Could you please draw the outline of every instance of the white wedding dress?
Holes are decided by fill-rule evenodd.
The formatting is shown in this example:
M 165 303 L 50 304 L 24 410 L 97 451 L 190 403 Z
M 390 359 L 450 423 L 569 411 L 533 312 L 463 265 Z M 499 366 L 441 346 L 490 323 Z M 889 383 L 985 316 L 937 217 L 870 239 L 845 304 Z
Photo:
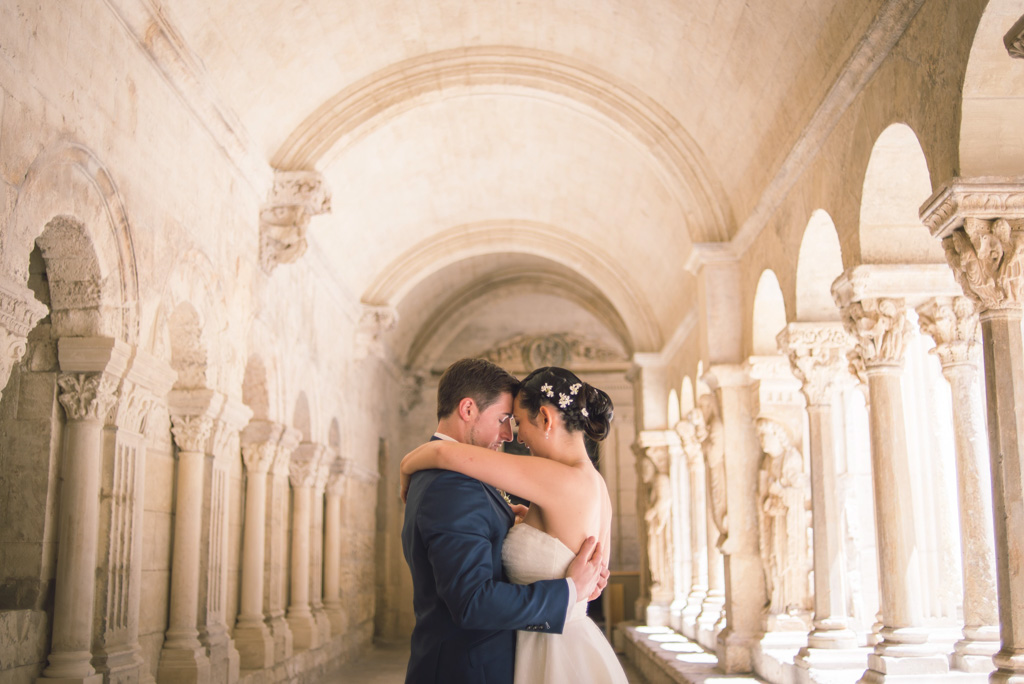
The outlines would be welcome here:
M 586 614 L 587 601 L 580 601 L 575 604 L 561 634 L 518 631 L 517 636 L 517 648 L 515 662 L 515 684 L 627 684 L 626 676 L 610 644 L 597 626 Z M 540 580 L 564 578 L 568 567 L 576 554 L 558 539 L 523 522 L 510 529 L 503 546 L 502 557 L 505 570 L 511 582 L 518 584 L 527 584 Z

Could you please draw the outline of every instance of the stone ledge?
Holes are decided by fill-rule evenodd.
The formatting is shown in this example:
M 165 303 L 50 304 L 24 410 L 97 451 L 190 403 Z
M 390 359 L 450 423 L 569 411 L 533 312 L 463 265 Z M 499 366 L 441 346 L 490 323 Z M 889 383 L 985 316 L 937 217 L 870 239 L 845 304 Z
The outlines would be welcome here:
M 717 668 L 718 657 L 684 636 L 668 628 L 643 626 L 625 623 L 616 627 L 616 643 L 621 645 L 626 657 L 641 673 L 650 684 L 702 684 L 710 679 L 717 681 L 726 679 L 738 682 L 760 683 L 765 681 L 751 674 L 739 675 L 725 675 Z

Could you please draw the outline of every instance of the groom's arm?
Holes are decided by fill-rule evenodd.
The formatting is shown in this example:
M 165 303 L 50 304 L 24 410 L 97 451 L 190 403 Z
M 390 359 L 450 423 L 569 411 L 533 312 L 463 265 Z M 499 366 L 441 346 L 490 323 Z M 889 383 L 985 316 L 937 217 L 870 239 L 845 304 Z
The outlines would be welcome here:
M 489 534 L 491 523 L 487 513 L 491 505 L 479 482 L 455 473 L 446 473 L 435 480 L 424 494 L 418 513 L 417 522 L 434 574 L 438 594 L 445 603 L 455 623 L 463 629 L 516 629 L 561 633 L 570 608 L 575 601 L 575 591 L 571 581 L 563 579 L 541 581 L 528 585 L 518 585 L 494 580 L 493 547 Z

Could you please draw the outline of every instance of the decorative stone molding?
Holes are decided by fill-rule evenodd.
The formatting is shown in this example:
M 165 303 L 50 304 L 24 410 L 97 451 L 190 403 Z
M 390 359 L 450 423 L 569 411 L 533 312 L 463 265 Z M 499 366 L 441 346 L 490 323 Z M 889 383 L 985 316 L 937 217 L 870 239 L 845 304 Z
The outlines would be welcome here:
M 212 418 L 203 415 L 193 416 L 187 416 L 171 415 L 172 433 L 179 450 L 191 452 L 205 452 L 209 443 L 209 439 L 215 423 Z
M 1007 33 L 1004 37 L 1004 44 L 1010 57 L 1024 59 L 1024 16 L 1022 16 Z
M 970 297 L 985 310 L 1004 309 L 1020 309 L 1024 303 L 1024 222 L 1017 220 L 1012 224 L 1004 218 L 989 220 L 966 217 L 962 228 L 958 228 L 942 241 L 950 265 L 965 294 Z
M 307 442 L 299 445 L 292 454 L 289 466 L 289 474 L 292 487 L 296 488 L 303 487 L 310 488 L 315 485 L 322 459 L 326 451 L 325 446 Z
M 852 345 L 850 339 L 841 323 L 805 323 L 793 322 L 782 330 L 776 338 L 781 351 L 788 356 L 793 374 L 802 382 L 802 390 L 809 405 L 822 405 L 830 403 L 832 392 L 847 363 L 846 354 Z
M 0 282 L 0 327 L 12 335 L 25 338 L 35 326 L 48 312 L 47 307 L 36 299 L 33 292 L 29 289 L 11 282 L 4 277 Z
M 966 216 L 990 221 L 1001 218 L 1012 221 L 1024 219 L 1024 180 L 1016 177 L 981 177 L 977 178 L 953 178 L 929 198 L 920 208 L 920 217 L 934 237 L 945 238 L 962 226 Z
M 260 262 L 264 271 L 269 273 L 279 264 L 292 263 L 304 254 L 307 248 L 306 232 L 312 216 L 330 212 L 330 194 L 320 173 L 313 171 L 287 171 L 277 170 L 269 199 L 260 214 Z
M 356 463 L 353 459 L 347 458 L 338 458 L 338 471 L 343 479 L 356 481 L 365 484 L 374 484 L 379 481 L 380 475 L 376 470 L 372 470 Z
M 877 366 L 902 364 L 907 336 L 911 329 L 906 317 L 905 300 L 892 298 L 874 298 L 851 303 L 842 310 L 845 328 L 854 338 L 858 353 L 868 369 Z
M 83 374 L 71 373 L 61 373 L 56 380 L 61 390 L 59 400 L 70 420 L 104 420 L 116 400 L 117 379 L 106 373 Z
M 942 366 L 960 363 L 976 364 L 979 359 L 981 348 L 978 310 L 967 296 L 955 298 L 937 298 L 917 308 L 919 323 L 922 332 L 932 337 L 937 345 L 931 352 L 939 356 Z
M 384 348 L 382 340 L 384 334 L 394 329 L 398 321 L 397 311 L 393 307 L 364 305 L 356 331 L 355 348 L 355 358 L 364 359 L 372 355 L 380 357 L 384 356 Z
M 623 354 L 600 343 L 568 332 L 543 335 L 519 335 L 479 355 L 505 368 L 529 371 L 546 366 L 578 367 L 582 365 L 605 364 L 623 364 L 629 361 Z

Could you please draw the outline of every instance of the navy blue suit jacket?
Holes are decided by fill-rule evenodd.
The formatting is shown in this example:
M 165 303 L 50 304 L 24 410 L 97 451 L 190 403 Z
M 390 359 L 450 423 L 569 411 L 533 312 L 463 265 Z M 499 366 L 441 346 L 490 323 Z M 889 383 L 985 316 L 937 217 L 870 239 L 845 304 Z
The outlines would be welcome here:
M 528 585 L 509 585 L 501 564 L 501 550 L 506 533 L 515 520 L 510 508 L 493 487 L 458 473 L 439 470 L 426 470 L 414 474 L 409 488 L 402 535 L 403 550 L 413 578 L 415 625 L 411 641 L 411 653 L 406 676 L 406 684 L 512 684 L 516 641 L 515 629 L 562 633 L 570 595 L 565 579 L 543 581 Z

